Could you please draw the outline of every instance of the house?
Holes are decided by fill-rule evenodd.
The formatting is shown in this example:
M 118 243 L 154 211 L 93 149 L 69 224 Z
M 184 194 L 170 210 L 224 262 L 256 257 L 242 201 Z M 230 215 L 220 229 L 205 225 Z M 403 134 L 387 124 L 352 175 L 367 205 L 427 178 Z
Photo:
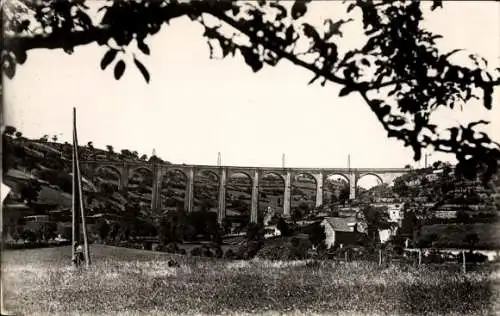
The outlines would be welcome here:
M 271 225 L 269 226 L 265 226 L 264 229 L 264 238 L 267 239 L 269 238 L 281 236 L 281 231 L 275 225 Z
M 320 223 L 324 228 L 326 236 L 325 241 L 327 248 L 332 248 L 330 247 L 335 246 L 351 244 L 358 244 L 358 242 L 362 236 L 366 235 L 366 225 L 357 218 L 353 216 L 349 217 L 327 217 Z
M 387 205 L 388 209 L 389 220 L 392 222 L 399 223 L 402 221 L 403 217 L 403 212 L 404 204 L 402 203 L 392 203 Z

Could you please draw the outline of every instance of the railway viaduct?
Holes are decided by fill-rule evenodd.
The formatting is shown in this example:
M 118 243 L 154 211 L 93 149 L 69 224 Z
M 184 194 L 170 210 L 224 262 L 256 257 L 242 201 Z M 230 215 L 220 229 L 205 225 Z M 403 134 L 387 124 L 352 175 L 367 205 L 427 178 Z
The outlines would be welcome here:
M 228 166 L 170 164 L 150 162 L 105 161 L 99 160 L 80 161 L 81 168 L 87 171 L 91 170 L 96 173 L 102 168 L 113 169 L 119 176 L 119 190 L 126 190 L 130 179 L 138 169 L 145 169 L 153 174 L 151 209 L 156 209 L 160 207 L 159 199 L 162 181 L 168 171 L 173 170 L 181 172 L 186 177 L 185 199 L 184 208 L 186 212 L 192 212 L 194 205 L 194 185 L 195 175 L 199 172 L 209 172 L 217 176 L 218 186 L 218 218 L 220 222 L 226 216 L 226 187 L 228 178 L 235 174 L 245 174 L 251 181 L 251 222 L 257 222 L 259 197 L 259 183 L 262 177 L 271 174 L 279 176 L 285 184 L 284 189 L 283 210 L 284 216 L 289 216 L 291 208 L 291 193 L 292 179 L 298 175 L 308 175 L 316 181 L 316 206 L 323 205 L 323 186 L 326 179 L 331 176 L 337 175 L 345 179 L 350 189 L 350 200 L 355 199 L 357 182 L 363 177 L 369 175 L 377 177 L 380 183 L 392 183 L 394 179 L 410 171 L 410 169 L 396 168 L 290 168 L 268 167 L 250 167 Z

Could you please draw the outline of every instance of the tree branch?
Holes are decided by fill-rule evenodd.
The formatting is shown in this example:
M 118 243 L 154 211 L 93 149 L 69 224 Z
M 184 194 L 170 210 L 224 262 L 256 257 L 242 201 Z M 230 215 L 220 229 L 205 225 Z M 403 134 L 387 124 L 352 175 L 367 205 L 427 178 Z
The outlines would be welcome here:
M 331 73 L 323 71 L 308 63 L 298 58 L 294 54 L 286 52 L 284 49 L 280 49 L 273 41 L 265 41 L 258 38 L 255 32 L 253 32 L 246 26 L 241 23 L 234 20 L 229 17 L 223 12 L 219 12 L 216 10 L 211 10 L 207 13 L 217 18 L 236 29 L 242 33 L 246 35 L 252 40 L 254 40 L 260 44 L 262 44 L 264 47 L 273 51 L 279 56 L 288 60 L 294 64 L 309 70 L 315 74 L 319 74 L 329 80 L 336 83 L 344 85 L 351 84 L 351 82 L 345 79 L 338 77 Z

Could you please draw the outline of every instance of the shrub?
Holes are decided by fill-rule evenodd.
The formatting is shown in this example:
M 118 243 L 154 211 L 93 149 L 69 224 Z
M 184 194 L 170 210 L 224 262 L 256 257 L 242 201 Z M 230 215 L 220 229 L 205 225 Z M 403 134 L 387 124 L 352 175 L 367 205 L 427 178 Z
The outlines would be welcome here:
M 261 241 L 249 241 L 239 246 L 235 253 L 235 258 L 247 260 L 253 258 L 257 253 L 259 251 L 263 244 Z
M 222 258 L 223 256 L 223 252 L 221 248 L 222 247 L 215 247 L 214 250 L 214 256 L 217 258 Z
M 28 229 L 25 229 L 22 233 L 21 235 L 22 239 L 31 243 L 34 243 L 37 239 L 37 234 L 34 232 Z
M 232 249 L 228 249 L 224 254 L 223 257 L 227 259 L 234 259 L 235 257 L 235 253 Z
M 178 244 L 174 242 L 170 243 L 169 243 L 164 247 L 164 251 L 170 253 L 177 253 L 179 250 Z
M 279 218 L 277 225 L 277 229 L 280 231 L 282 236 L 289 236 L 291 232 L 289 226 L 283 218 Z
M 258 241 L 263 239 L 264 237 L 264 232 L 263 225 L 261 224 L 253 223 L 249 223 L 247 227 L 246 236 L 248 241 Z
M 161 251 L 161 245 L 157 243 L 153 243 L 155 244 L 152 244 L 151 250 L 156 251 Z

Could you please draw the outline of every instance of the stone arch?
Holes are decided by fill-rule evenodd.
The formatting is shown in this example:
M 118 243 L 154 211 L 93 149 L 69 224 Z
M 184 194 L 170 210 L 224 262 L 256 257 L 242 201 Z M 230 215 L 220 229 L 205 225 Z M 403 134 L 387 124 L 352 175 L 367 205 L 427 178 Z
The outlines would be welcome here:
M 323 204 L 333 206 L 337 205 L 341 205 L 347 203 L 349 199 L 350 185 L 350 178 L 346 174 L 339 172 L 324 173 L 323 188 Z M 335 177 L 339 177 L 345 184 L 340 184 L 333 179 Z
M 185 170 L 181 168 L 164 168 L 161 173 L 160 182 L 159 202 L 159 206 L 161 209 L 176 210 L 184 209 L 186 191 L 188 183 L 188 176 Z
M 142 171 L 146 171 L 152 174 L 153 174 L 153 170 L 149 167 L 145 166 L 134 166 L 129 168 L 129 178 L 130 178 L 135 174 L 138 172 Z
M 219 191 L 219 185 L 220 177 L 217 173 L 212 170 L 204 169 L 198 169 L 194 176 L 194 187 L 193 198 L 194 206 L 195 210 L 202 210 L 217 211 L 217 203 Z
M 345 174 L 340 172 L 333 172 L 331 173 L 325 173 L 324 177 L 325 181 L 329 178 L 333 176 L 339 176 L 343 178 L 347 183 L 347 184 L 351 184 L 350 183 L 349 177 Z
M 151 206 L 152 198 L 153 184 L 154 174 L 152 170 L 148 167 L 142 166 L 138 166 L 129 169 L 129 179 L 127 185 L 128 199 L 133 203 L 137 203 L 143 207 Z
M 292 211 L 298 208 L 303 208 L 306 204 L 309 211 L 314 209 L 316 203 L 317 195 L 316 197 L 317 189 L 317 181 L 316 177 L 312 174 L 306 171 L 298 171 L 292 175 L 291 184 L 291 207 Z
M 269 176 L 275 176 L 280 178 L 283 184 L 285 183 L 285 176 L 282 174 L 278 172 L 274 171 L 269 171 L 265 172 L 262 172 L 260 176 L 260 179 L 262 179 Z
M 227 175 L 226 190 L 226 210 L 229 211 L 225 214 L 228 218 L 234 216 L 238 217 L 241 216 L 249 217 L 251 209 L 251 196 L 252 192 L 253 178 L 247 170 L 229 170 Z
M 283 213 L 285 191 L 286 181 L 285 177 L 281 173 L 274 171 L 263 171 L 259 178 L 259 185 L 258 214 L 266 214 L 268 208 L 270 208 L 276 213 Z
M 376 177 L 379 181 L 379 185 L 384 183 L 384 182 L 381 176 L 375 173 L 369 172 L 361 174 L 356 178 L 356 187 L 357 187 L 359 180 L 366 176 L 372 176 Z
M 93 173 L 92 178 L 92 183 L 96 186 L 98 187 L 100 185 L 100 181 L 98 180 L 99 174 L 100 173 L 104 171 L 109 171 L 116 176 L 116 184 L 112 183 L 113 187 L 117 187 L 115 189 L 117 192 L 120 188 L 122 184 L 122 177 L 123 171 L 116 167 L 112 165 L 99 165 L 101 166 L 97 166 L 97 167 Z

